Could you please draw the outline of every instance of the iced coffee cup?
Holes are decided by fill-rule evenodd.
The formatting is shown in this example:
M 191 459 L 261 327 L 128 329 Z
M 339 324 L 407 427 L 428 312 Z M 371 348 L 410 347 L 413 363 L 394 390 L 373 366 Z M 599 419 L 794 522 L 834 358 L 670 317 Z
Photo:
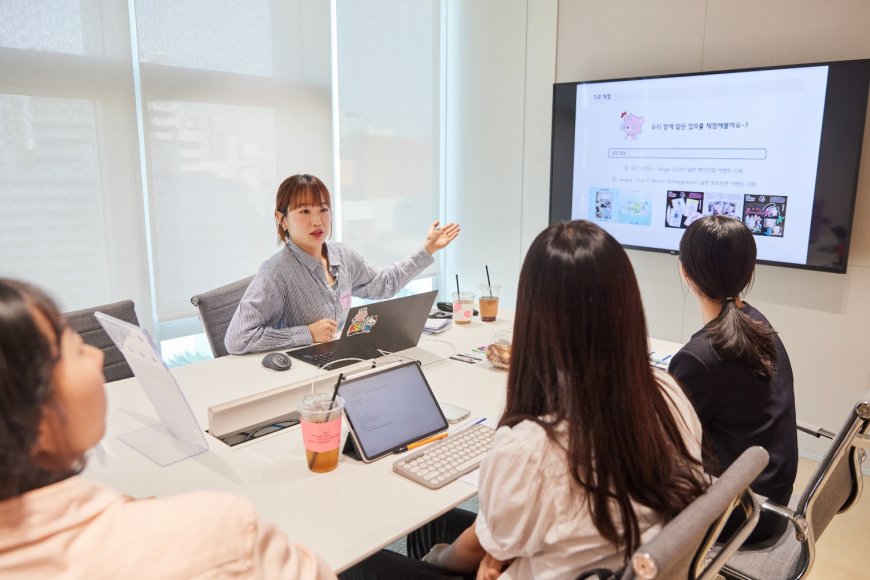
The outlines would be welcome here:
M 333 470 L 337 467 L 340 451 L 342 412 L 344 405 L 344 400 L 340 397 L 336 396 L 333 402 L 331 393 L 318 393 L 305 396 L 297 407 L 299 413 L 303 440 L 306 452 L 307 463 L 310 470 L 317 473 L 325 473 Z
M 453 320 L 455 324 L 468 324 L 472 321 L 473 311 L 474 293 L 469 291 L 462 291 L 452 293 L 453 303 Z
M 479 293 L 480 317 L 482 322 L 492 322 L 496 321 L 498 309 L 500 284 L 479 284 Z

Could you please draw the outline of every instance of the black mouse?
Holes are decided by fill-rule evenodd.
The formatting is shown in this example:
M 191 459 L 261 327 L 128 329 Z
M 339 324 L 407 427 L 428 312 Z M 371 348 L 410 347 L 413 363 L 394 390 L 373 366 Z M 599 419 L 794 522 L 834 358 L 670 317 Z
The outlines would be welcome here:
M 292 359 L 287 355 L 283 353 L 270 353 L 263 357 L 261 362 L 264 367 L 277 371 L 285 371 L 290 369 L 292 365 Z

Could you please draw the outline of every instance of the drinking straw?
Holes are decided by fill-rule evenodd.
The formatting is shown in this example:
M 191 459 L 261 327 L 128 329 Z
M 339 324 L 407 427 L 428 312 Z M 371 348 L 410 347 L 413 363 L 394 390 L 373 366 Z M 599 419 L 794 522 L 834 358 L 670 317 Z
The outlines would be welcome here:
M 486 272 L 488 285 L 489 289 L 489 297 L 492 298 L 491 282 L 488 267 L 488 265 L 485 265 Z
M 336 382 L 328 411 L 332 411 L 334 406 L 338 391 L 341 381 L 345 378 L 343 374 L 344 373 L 340 373 Z M 327 414 L 327 423 L 329 418 L 329 414 Z
M 460 294 L 460 288 L 458 274 L 456 274 L 456 285 L 457 295 Z

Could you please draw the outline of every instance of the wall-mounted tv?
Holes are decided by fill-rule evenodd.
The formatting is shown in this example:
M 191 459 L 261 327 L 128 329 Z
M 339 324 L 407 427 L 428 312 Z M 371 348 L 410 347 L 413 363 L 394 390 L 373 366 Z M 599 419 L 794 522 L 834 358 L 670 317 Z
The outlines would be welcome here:
M 702 215 L 721 214 L 741 219 L 756 235 L 759 263 L 844 273 L 846 268 L 870 84 L 870 59 L 817 64 L 554 84 L 550 220 L 585 219 L 598 223 L 628 248 L 676 253 L 683 230 Z

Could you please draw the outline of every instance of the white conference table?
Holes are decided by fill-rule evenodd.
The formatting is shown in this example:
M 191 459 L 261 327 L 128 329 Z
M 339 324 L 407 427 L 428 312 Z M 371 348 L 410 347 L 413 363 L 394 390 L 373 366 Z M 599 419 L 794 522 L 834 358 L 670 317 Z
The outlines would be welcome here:
M 306 545 L 322 556 L 338 573 L 476 494 L 476 485 L 457 480 L 438 490 L 430 490 L 392 472 L 393 455 L 368 464 L 342 456 L 336 470 L 325 474 L 309 472 L 298 425 L 231 448 L 208 435 L 209 451 L 162 468 L 115 436 L 157 423 L 157 416 L 135 378 L 108 384 L 107 432 L 101 444 L 102 451 L 90 459 L 82 476 L 105 484 L 133 497 L 163 496 L 203 489 L 231 492 L 247 497 L 255 506 L 260 516 L 277 524 L 293 542 Z M 317 369 L 295 360 L 291 371 L 277 372 L 263 368 L 260 354 L 225 357 L 172 370 L 202 429 L 208 428 L 208 406 L 313 377 Z M 424 366 L 424 372 L 438 400 L 471 409 L 471 418 L 484 417 L 497 420 L 503 408 L 507 371 L 495 369 L 485 362 L 474 365 L 446 359 Z M 454 327 L 419 344 L 430 352 L 444 357 L 489 343 L 495 331 L 510 331 L 512 322 L 505 320 L 482 324 L 476 317 L 470 325 Z M 660 353 L 675 353 L 679 344 L 651 340 L 650 349 Z

